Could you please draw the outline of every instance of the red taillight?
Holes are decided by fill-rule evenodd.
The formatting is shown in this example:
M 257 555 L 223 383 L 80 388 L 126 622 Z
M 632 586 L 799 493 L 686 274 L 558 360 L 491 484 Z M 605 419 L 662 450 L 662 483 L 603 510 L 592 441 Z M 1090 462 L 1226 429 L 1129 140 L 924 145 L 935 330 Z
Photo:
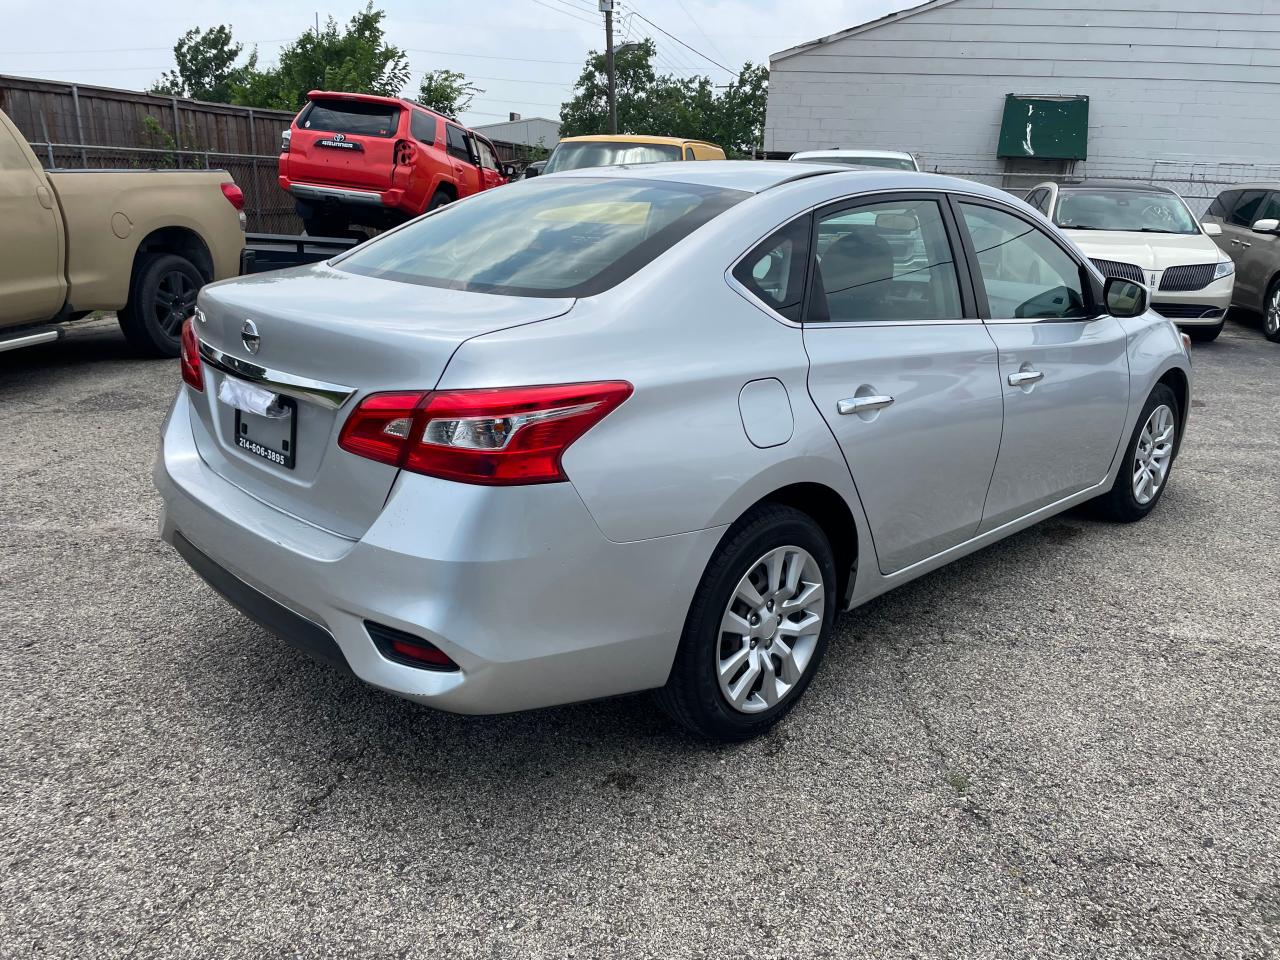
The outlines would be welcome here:
M 245 204 L 243 192 L 239 186 L 232 182 L 224 182 L 220 184 L 221 192 L 237 211 L 242 211 Z
M 568 447 L 631 395 L 633 387 L 622 380 L 577 384 L 410 393 L 373 394 L 365 398 L 344 424 L 339 440 L 341 449 L 411 471 L 466 483 L 501 485 L 543 483 L 567 480 L 560 461 Z
M 192 316 L 184 320 L 181 331 L 180 346 L 180 362 L 182 377 L 185 383 L 198 391 L 203 392 L 204 386 L 198 339 L 194 328 Z

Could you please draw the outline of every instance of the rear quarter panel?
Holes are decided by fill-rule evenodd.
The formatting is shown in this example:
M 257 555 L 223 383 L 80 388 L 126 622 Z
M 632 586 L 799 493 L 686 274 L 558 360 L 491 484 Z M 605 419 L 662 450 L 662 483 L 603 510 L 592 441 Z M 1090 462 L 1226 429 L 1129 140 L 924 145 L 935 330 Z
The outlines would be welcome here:
M 189 229 L 201 239 L 212 258 L 214 281 L 237 275 L 244 238 L 236 211 L 222 193 L 219 184 L 233 180 L 225 171 L 54 171 L 48 175 L 63 211 L 67 237 L 67 271 L 70 302 L 78 309 L 120 309 L 127 301 L 135 254 L 142 241 L 154 231 L 171 226 Z

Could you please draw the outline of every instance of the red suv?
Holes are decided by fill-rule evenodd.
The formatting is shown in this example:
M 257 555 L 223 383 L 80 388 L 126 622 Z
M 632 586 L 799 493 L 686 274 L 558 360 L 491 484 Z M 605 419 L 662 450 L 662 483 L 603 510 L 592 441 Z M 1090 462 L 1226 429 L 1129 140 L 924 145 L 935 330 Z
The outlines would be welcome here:
M 352 225 L 386 228 L 452 201 L 507 182 L 491 141 L 412 101 L 371 95 L 310 91 L 307 103 L 283 135 L 279 165 L 279 185 L 293 195 L 307 233 L 314 236 L 344 235 Z

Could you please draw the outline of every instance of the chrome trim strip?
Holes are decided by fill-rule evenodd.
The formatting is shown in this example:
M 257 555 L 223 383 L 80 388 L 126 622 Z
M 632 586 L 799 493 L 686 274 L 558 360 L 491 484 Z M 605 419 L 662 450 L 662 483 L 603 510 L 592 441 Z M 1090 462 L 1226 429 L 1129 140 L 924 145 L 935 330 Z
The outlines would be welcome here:
M 60 339 L 62 330 L 55 329 L 13 338 L 8 340 L 0 341 L 0 352 L 8 351 Z
M 203 340 L 199 340 L 199 349 L 202 360 L 222 372 L 248 380 L 275 392 L 315 403 L 332 410 L 340 409 L 355 393 L 355 388 L 299 376 L 285 372 L 274 370 L 245 361 L 217 349 Z

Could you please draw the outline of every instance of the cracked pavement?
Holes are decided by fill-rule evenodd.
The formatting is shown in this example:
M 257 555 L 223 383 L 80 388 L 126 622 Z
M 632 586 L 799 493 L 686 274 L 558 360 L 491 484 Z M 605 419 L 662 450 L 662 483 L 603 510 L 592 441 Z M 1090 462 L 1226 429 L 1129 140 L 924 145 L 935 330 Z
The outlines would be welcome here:
M 1280 423 L 1280 348 L 1234 320 L 1217 343 L 1195 347 L 1196 399 L 1191 431 L 1161 507 L 1145 523 L 1117 528 L 1068 513 L 844 615 L 822 671 L 798 708 L 764 740 L 727 749 L 695 743 L 672 728 L 642 696 L 497 718 L 452 717 L 391 698 L 300 656 L 235 613 L 155 537 L 156 498 L 148 475 L 159 423 L 179 380 L 176 362 L 135 361 L 110 321 L 81 325 L 61 344 L 0 355 L 0 957 L 659 957 L 1274 957 L 1280 954 Z

